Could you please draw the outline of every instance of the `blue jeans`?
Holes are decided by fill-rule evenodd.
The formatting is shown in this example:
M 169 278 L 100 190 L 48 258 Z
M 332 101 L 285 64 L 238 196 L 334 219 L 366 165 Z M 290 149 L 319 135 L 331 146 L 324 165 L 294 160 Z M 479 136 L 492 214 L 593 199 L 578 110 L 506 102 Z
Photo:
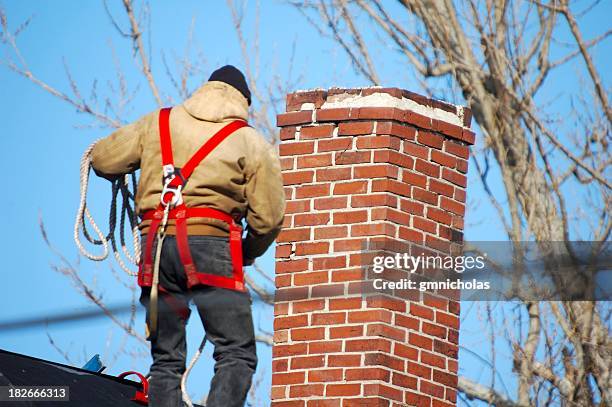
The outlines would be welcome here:
M 207 340 L 214 345 L 213 357 L 215 361 L 214 372 L 207 400 L 206 407 L 243 407 L 246 399 L 257 363 L 255 340 L 251 309 L 251 299 L 249 293 L 208 286 L 197 286 L 188 291 L 186 276 L 179 257 L 174 236 L 167 236 L 164 241 L 160 263 L 160 284 L 168 293 L 160 293 L 158 304 L 158 333 L 151 341 L 151 351 L 153 363 L 150 369 L 149 407 L 173 407 L 183 406 L 180 381 L 186 367 L 186 343 L 185 326 L 189 316 L 189 302 L 194 301 L 206 332 Z M 222 275 L 231 275 L 232 266 L 228 238 L 209 236 L 189 236 L 189 242 L 193 259 L 199 271 Z M 149 288 L 143 288 L 140 300 L 147 310 L 147 322 L 149 315 Z

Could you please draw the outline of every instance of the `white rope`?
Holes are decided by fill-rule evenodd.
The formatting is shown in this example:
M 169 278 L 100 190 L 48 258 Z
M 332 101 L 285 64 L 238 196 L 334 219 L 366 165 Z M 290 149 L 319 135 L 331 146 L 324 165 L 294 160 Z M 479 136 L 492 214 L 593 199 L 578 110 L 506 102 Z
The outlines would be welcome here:
M 92 216 L 87 207 L 87 194 L 91 164 L 91 152 L 96 143 L 96 141 L 86 149 L 80 163 L 80 200 L 74 226 L 74 240 L 80 253 L 87 258 L 93 261 L 102 261 L 107 259 L 110 251 L 109 244 L 110 237 L 113 254 L 120 267 L 130 276 L 136 276 L 137 272 L 131 270 L 129 266 L 125 263 L 117 248 L 114 233 L 114 223 L 116 223 L 116 199 L 118 192 L 113 192 L 113 199 L 111 203 L 111 214 L 109 218 L 110 227 L 111 231 L 108 237 L 104 235 Z M 141 254 L 140 245 L 140 235 L 138 231 L 137 225 L 132 225 L 131 232 L 132 231 L 134 254 L 130 254 L 124 242 L 123 231 L 125 224 L 125 212 L 133 213 L 133 209 L 129 205 L 128 197 L 123 199 L 121 211 L 122 215 L 120 224 L 121 244 L 121 248 L 128 261 L 134 265 L 138 265 Z M 81 241 L 81 231 L 93 245 L 101 245 L 103 248 L 101 254 L 97 255 L 88 251 Z M 113 186 L 127 193 L 129 186 L 129 177 L 127 174 L 121 181 L 123 185 Z M 85 228 L 85 217 L 97 236 L 97 240 L 94 240 L 89 237 Z

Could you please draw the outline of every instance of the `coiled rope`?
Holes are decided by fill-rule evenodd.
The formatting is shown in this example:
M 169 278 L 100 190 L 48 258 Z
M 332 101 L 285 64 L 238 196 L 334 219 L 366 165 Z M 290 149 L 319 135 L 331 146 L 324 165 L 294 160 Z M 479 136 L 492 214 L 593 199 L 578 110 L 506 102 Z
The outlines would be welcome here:
M 96 143 L 95 142 L 86 149 L 81 160 L 80 167 L 80 200 L 74 226 L 74 239 L 77 247 L 82 255 L 93 261 L 102 261 L 107 259 L 111 249 L 119 266 L 130 276 L 136 276 L 137 272 L 132 270 L 125 262 L 118 248 L 116 237 L 117 219 L 117 200 L 120 192 L 121 194 L 122 206 L 120 211 L 119 228 L 119 241 L 123 255 L 131 265 L 139 265 L 141 253 L 140 235 L 138 229 L 138 220 L 134 208 L 137 183 L 135 173 L 127 174 L 112 182 L 112 196 L 109 215 L 109 235 L 104 235 L 93 218 L 87 206 L 87 193 L 91 168 L 91 152 Z M 93 245 L 102 246 L 102 253 L 98 255 L 94 254 L 87 250 L 81 241 L 81 231 L 86 240 Z M 126 221 L 128 221 L 132 232 L 133 248 L 133 254 L 127 249 L 125 231 Z M 86 226 L 86 218 L 98 238 L 93 238 Z M 133 192 L 130 191 L 130 182 L 132 187 Z
M 138 230 L 138 221 L 135 209 L 135 198 L 137 187 L 136 173 L 127 174 L 112 182 L 112 195 L 109 216 L 109 233 L 105 236 L 95 221 L 87 207 L 87 193 L 91 168 L 91 153 L 97 141 L 87 148 L 81 159 L 80 166 L 80 200 L 74 226 L 74 240 L 79 251 L 83 256 L 93 261 L 103 261 L 107 259 L 111 249 L 119 266 L 130 276 L 137 276 L 137 271 L 132 271 L 123 259 L 118 249 L 115 233 L 117 225 L 117 199 L 121 192 L 122 207 L 120 211 L 119 228 L 119 241 L 123 255 L 131 264 L 138 266 L 141 258 L 141 249 L 140 234 Z M 191 360 L 181 379 L 181 389 L 183 402 L 189 407 L 194 407 L 186 389 L 186 384 L 188 376 L 201 355 L 206 342 L 206 337 L 204 337 L 198 349 Z M 88 251 L 80 240 L 81 232 L 88 242 L 97 246 L 102 246 L 102 253 L 97 255 Z M 127 248 L 125 241 L 125 223 L 127 219 L 132 232 L 133 248 L 133 255 Z M 86 218 L 98 239 L 93 237 L 86 227 Z M 159 261 L 159 253 L 157 253 L 155 261 Z M 163 237 L 158 241 L 163 244 Z M 161 249 L 161 244 L 156 245 Z M 132 188 L 130 192 L 130 183 Z

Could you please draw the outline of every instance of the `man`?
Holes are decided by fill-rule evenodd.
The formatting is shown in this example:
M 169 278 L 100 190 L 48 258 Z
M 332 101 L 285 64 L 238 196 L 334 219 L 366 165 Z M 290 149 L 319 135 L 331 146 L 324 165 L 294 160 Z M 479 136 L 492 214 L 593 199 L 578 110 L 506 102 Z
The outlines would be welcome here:
M 278 156 L 272 146 L 252 128 L 245 127 L 251 96 L 243 74 L 233 66 L 224 66 L 213 73 L 208 81 L 180 106 L 153 112 L 124 127 L 97 143 L 92 152 L 92 166 L 97 174 L 110 180 L 140 168 L 141 172 L 136 200 L 137 210 L 143 219 L 140 227 L 143 237 L 143 259 L 139 273 L 139 283 L 142 287 L 141 302 L 147 307 L 147 319 L 153 327 L 149 337 L 153 362 L 150 371 L 149 406 L 183 406 L 179 382 L 185 370 L 186 348 L 185 325 L 189 315 L 188 303 L 192 299 L 198 310 L 208 339 L 214 346 L 215 371 L 207 401 L 207 407 L 243 406 L 257 363 L 250 297 L 242 282 L 242 263 L 249 265 L 269 247 L 281 228 L 285 204 Z M 179 169 L 186 169 L 194 153 L 208 142 L 214 145 L 208 155 L 197 164 L 188 178 Z M 155 277 L 151 270 L 156 252 L 160 252 L 158 269 L 159 301 L 154 301 Z M 233 233 L 244 217 L 247 224 L 246 237 Z M 164 213 L 169 214 L 166 228 L 160 220 Z M 184 246 L 181 239 L 181 229 L 187 229 Z M 239 252 L 242 239 L 242 256 L 238 260 L 235 255 Z M 188 216 L 181 220 L 181 207 Z M 238 235 L 238 246 L 231 237 Z M 160 228 L 166 233 L 155 236 Z M 157 251 L 157 242 L 164 242 Z

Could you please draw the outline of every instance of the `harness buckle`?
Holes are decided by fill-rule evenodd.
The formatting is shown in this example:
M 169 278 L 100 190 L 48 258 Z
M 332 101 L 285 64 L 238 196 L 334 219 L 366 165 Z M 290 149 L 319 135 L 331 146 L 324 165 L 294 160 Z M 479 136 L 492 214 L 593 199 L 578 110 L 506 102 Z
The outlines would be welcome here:
M 172 164 L 163 165 L 163 187 L 160 199 L 161 203 L 164 207 L 169 207 L 167 206 L 175 207 L 183 203 L 182 190 L 185 180 L 181 173 L 179 168 L 175 168 Z M 178 185 L 170 185 L 178 176 L 182 182 Z M 165 199 L 168 194 L 172 195 L 169 199 Z

